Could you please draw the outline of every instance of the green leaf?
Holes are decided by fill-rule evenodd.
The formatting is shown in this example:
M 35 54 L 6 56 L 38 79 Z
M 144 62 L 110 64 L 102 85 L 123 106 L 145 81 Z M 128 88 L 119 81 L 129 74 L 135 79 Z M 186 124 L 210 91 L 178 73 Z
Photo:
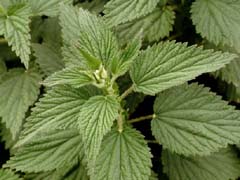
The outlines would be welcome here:
M 151 171 L 151 176 L 149 180 L 158 180 L 158 175 L 153 171 Z
M 81 54 L 87 61 L 89 63 L 87 63 L 89 68 L 92 69 L 98 69 L 100 67 L 101 63 L 102 62 L 98 59 L 92 56 L 82 49 L 80 45 L 78 47 Z
M 126 47 L 122 52 L 118 60 L 117 58 L 116 58 L 111 61 L 111 71 L 115 77 L 116 78 L 125 74 L 129 69 L 133 62 L 137 57 L 140 51 L 139 51 L 141 47 L 141 41 L 139 38 L 135 38 L 137 39 L 132 40 Z
M 223 149 L 216 153 L 214 153 L 209 156 L 205 156 L 201 157 L 197 156 L 191 157 L 186 157 L 172 153 L 166 150 L 162 154 L 162 159 L 164 166 L 164 170 L 168 175 L 170 180 L 208 180 L 222 180 L 237 179 L 240 175 L 240 162 L 236 154 L 232 149 L 228 148 L 229 149 Z
M 83 163 L 79 163 L 74 166 L 66 170 L 65 171 L 64 173 L 60 172 L 63 170 L 57 170 L 59 171 L 55 173 L 59 173 L 61 176 L 62 177 L 58 180 L 89 180 L 89 175 L 88 177 L 86 167 Z
M 221 98 L 213 93 L 209 92 L 209 88 L 205 88 L 202 86 L 195 84 L 188 85 L 186 84 L 176 88 L 172 88 L 159 94 L 154 104 L 154 111 L 156 115 L 151 124 L 152 128 L 152 132 L 158 142 L 162 144 L 164 148 L 168 149 L 172 152 L 174 152 L 188 156 L 189 155 L 206 155 L 217 151 L 221 148 L 225 147 L 229 144 L 234 144 L 239 142 L 240 134 L 240 119 L 239 112 L 232 106 L 228 105 L 226 101 L 221 100 Z
M 6 128 L 4 124 L 0 124 L 0 131 L 1 141 L 4 141 L 5 145 L 5 149 L 11 149 L 16 142 L 16 140 L 13 140 L 11 133 L 9 130 L 9 129 Z
M 82 159 L 84 154 L 83 146 L 81 137 L 77 129 L 68 129 L 62 130 L 54 130 L 42 132 L 40 133 L 23 146 L 18 149 L 16 154 L 8 161 L 5 167 L 10 167 L 18 171 L 29 172 L 35 172 L 48 171 L 63 167 L 69 165 L 76 164 L 78 161 L 78 159 Z
M 25 2 L 26 2 L 31 6 L 32 12 L 34 16 L 40 16 L 44 15 L 49 16 L 57 16 L 59 13 L 60 4 L 63 3 L 67 4 L 71 4 L 72 2 L 72 0 L 25 0 Z
M 45 43 L 51 46 L 51 45 L 55 47 L 53 48 L 57 50 L 60 52 L 59 55 L 61 52 L 62 41 L 61 32 L 61 28 L 60 24 L 59 19 L 58 17 L 53 17 L 45 19 L 44 20 L 41 25 L 42 25 L 40 31 L 40 36 L 42 37 L 43 43 Z
M 6 71 L 7 73 L 7 68 L 3 60 L 0 59 L 0 76 L 4 74 Z
M 150 178 L 151 172 L 151 158 L 152 156 L 145 140 L 142 134 L 134 129 L 130 127 L 124 127 L 124 130 L 120 133 L 115 126 L 107 135 L 104 139 L 101 148 L 100 153 L 97 160 L 96 174 L 94 175 L 92 179 L 99 180 L 106 180 L 104 179 L 113 180 L 111 179 L 118 180 L 145 180 Z
M 3 78 L 5 73 L 7 72 L 7 68 L 4 61 L 0 59 L 0 82 L 1 84 L 2 78 Z
M 82 162 L 78 162 L 77 164 L 63 167 L 53 171 L 48 172 L 44 172 L 36 174 L 27 174 L 24 178 L 27 180 L 89 180 L 89 176 L 88 178 L 87 173 L 85 166 Z
M 238 87 L 240 86 L 240 58 L 237 58 L 235 59 L 230 63 L 226 65 L 227 66 L 223 68 L 218 71 L 214 72 L 214 76 L 218 77 L 222 80 L 228 83 L 231 83 Z
M 115 26 L 122 23 L 127 22 L 146 15 L 154 10 L 157 5 L 159 1 L 160 0 L 150 0 L 152 1 L 146 0 L 120 0 L 111 0 L 105 5 L 105 9 L 104 11 L 106 22 L 111 26 Z
M 55 72 L 60 70 L 64 68 L 64 64 L 62 60 L 61 54 L 59 50 L 55 48 L 51 45 L 46 43 L 40 44 L 34 43 L 36 44 L 32 44 L 33 50 L 34 50 L 34 54 L 36 58 L 36 62 L 38 63 L 41 68 L 42 71 L 47 75 L 53 74 Z
M 111 128 L 115 119 L 117 118 L 118 114 L 118 110 L 120 109 L 120 105 L 115 96 L 111 96 L 109 95 L 107 96 L 95 96 L 90 98 L 82 107 L 79 116 L 79 120 L 78 118 L 80 132 L 82 136 L 84 142 L 84 146 L 86 155 L 86 158 L 88 162 L 89 174 L 91 176 L 95 174 L 95 165 L 97 156 L 100 150 L 101 142 L 104 136 Z
M 83 70 L 82 69 L 81 67 L 69 67 L 71 68 L 66 68 L 61 71 L 55 73 L 50 76 L 44 81 L 44 85 L 49 86 L 54 86 L 63 84 L 72 86 L 75 88 L 79 88 L 83 86 L 89 85 L 95 82 L 95 80 L 92 72 Z
M 36 28 L 36 30 L 39 35 L 38 39 L 42 39 L 43 43 L 41 44 L 36 43 L 32 44 L 33 50 L 34 50 L 34 54 L 36 58 L 36 62 L 38 63 L 45 75 L 49 75 L 64 68 L 64 63 L 62 59 L 63 59 L 61 52 L 62 41 L 61 36 L 61 27 L 60 27 L 58 18 L 48 18 L 43 21 L 41 20 L 40 26 Z M 38 42 L 39 40 L 35 41 Z
M 31 9 L 27 6 L 23 4 L 14 4 L 16 5 L 9 6 L 7 10 L 7 15 L 1 15 L 0 18 L 0 23 L 3 29 L 2 33 L 0 30 L 1 35 L 5 35 L 4 36 L 8 42 L 9 46 L 11 46 L 13 51 L 15 51 L 17 56 L 19 56 L 21 60 L 24 64 L 27 69 L 29 65 L 30 56 L 29 58 L 29 56 L 31 52 L 30 49 L 30 39 L 31 39 L 29 26 L 30 22 Z
M 172 8 L 167 6 L 162 8 L 157 8 L 152 12 L 149 14 L 145 16 L 130 22 L 120 25 L 117 30 L 120 39 L 122 40 L 122 39 L 126 42 L 137 34 L 142 31 L 144 39 L 150 42 L 154 41 L 158 41 L 158 40 L 167 36 L 169 36 L 170 31 L 172 31 L 175 17 L 175 13 L 172 9 Z
M 25 118 L 25 114 L 29 108 L 36 100 L 38 96 L 40 86 L 41 76 L 35 68 L 30 69 L 26 71 L 21 68 L 15 68 L 6 73 L 5 74 L 0 85 L 0 115 L 2 118 L 2 122 L 6 123 L 6 127 L 10 130 L 14 139 L 16 138 L 22 126 L 23 120 Z
M 223 68 L 213 73 L 213 74 L 215 77 L 219 77 L 222 80 L 230 84 L 232 83 L 233 84 L 238 87 L 239 85 L 240 87 L 240 53 L 236 53 L 238 52 L 232 48 L 226 47 L 221 47 L 220 49 L 224 51 L 234 53 L 238 55 L 238 57 L 234 59 L 231 63 L 227 64 L 226 67 Z
M 133 65 L 130 72 L 131 77 L 133 81 L 134 86 L 134 90 L 138 92 L 142 92 L 146 94 L 153 95 L 169 88 L 175 86 L 182 84 L 187 81 L 193 79 L 197 76 L 203 73 L 214 71 L 221 68 L 235 58 L 236 58 L 236 55 L 228 53 L 214 52 L 211 50 L 203 50 L 202 47 L 196 47 L 196 45 L 187 47 L 187 43 L 175 43 L 175 41 L 168 42 L 162 42 L 157 45 L 154 45 L 141 53 L 137 60 Z
M 237 87 L 232 84 L 228 84 L 227 86 L 226 93 L 228 100 L 238 102 L 236 103 L 240 103 L 240 87 Z
M 78 9 L 70 6 L 62 6 L 61 9 L 62 12 L 60 16 L 60 23 L 62 27 L 63 47 L 63 52 L 64 60 L 67 66 L 72 66 L 79 65 L 89 70 L 89 59 L 84 57 L 80 50 L 85 52 L 93 57 L 102 61 L 106 68 L 111 61 L 118 56 L 118 44 L 116 39 L 110 31 L 102 20 L 91 14 L 87 11 L 82 9 Z
M 192 5 L 191 10 L 193 23 L 196 27 L 197 32 L 201 34 L 202 37 L 207 39 L 211 42 L 217 45 L 222 44 L 233 46 L 239 50 L 240 48 L 240 30 L 239 32 L 240 26 L 240 1 L 232 0 L 196 0 Z
M 82 3 L 79 3 L 78 6 L 84 8 L 82 9 L 87 9 L 92 13 L 98 14 L 102 12 L 104 8 L 104 6 L 108 0 L 94 0 L 90 1 L 86 1 Z
M 19 178 L 19 176 L 15 174 L 10 170 L 6 169 L 0 169 L 0 180 L 22 180 L 22 178 Z
M 37 135 L 40 131 L 45 131 L 48 129 L 65 128 L 75 126 L 76 122 L 77 122 L 78 116 L 83 104 L 92 96 L 100 93 L 94 87 L 86 87 L 78 89 L 74 89 L 69 86 L 56 86 L 46 93 L 39 101 L 32 110 L 31 116 L 27 120 L 27 121 L 24 125 L 24 129 L 21 139 L 16 146 L 17 147 L 27 142 Z

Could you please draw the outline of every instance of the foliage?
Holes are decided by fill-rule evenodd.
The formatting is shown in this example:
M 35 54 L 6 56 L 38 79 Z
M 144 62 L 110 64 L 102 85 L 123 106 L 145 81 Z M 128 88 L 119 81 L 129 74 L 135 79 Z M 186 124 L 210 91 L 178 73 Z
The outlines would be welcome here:
M 90 1 L 56 0 L 1 0 L 0 5 L 0 134 L 10 155 L 0 170 L 0 180 L 16 180 L 20 179 L 33 180 L 43 179 L 50 180 L 153 180 L 166 178 L 172 180 L 227 180 L 240 178 L 240 160 L 238 156 L 240 140 L 240 111 L 228 102 L 233 101 L 237 107 L 240 97 L 240 10 L 240 1 L 232 0 L 159 0 L 94 0 Z M 216 81 L 217 86 L 222 89 L 221 96 L 207 87 L 207 82 L 200 82 L 198 78 L 207 73 Z M 136 109 L 139 105 L 154 112 L 138 117 Z M 157 144 L 160 149 L 157 156 L 151 143 Z M 148 98 L 154 99 L 149 108 L 145 103 Z M 138 125 L 141 120 L 146 124 Z M 151 120 L 148 125 L 145 120 Z

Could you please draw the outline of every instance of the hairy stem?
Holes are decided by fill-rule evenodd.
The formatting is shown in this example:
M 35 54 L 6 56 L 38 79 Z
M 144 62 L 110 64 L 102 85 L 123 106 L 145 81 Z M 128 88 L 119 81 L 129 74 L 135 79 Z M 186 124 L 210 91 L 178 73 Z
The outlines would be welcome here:
M 127 89 L 120 97 L 121 99 L 125 99 L 127 96 L 133 92 L 133 85 Z
M 143 116 L 129 120 L 128 122 L 131 123 L 140 122 L 141 121 L 153 119 L 155 116 L 155 114 L 150 115 L 144 116 Z
M 122 114 L 123 110 L 121 108 L 118 119 L 117 118 L 118 130 L 120 133 L 123 131 L 123 119 Z

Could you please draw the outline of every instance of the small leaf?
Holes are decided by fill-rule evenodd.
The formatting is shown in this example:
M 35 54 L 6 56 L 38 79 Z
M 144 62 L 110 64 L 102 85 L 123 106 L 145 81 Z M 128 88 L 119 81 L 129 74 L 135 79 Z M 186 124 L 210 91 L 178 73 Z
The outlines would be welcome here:
M 116 78 L 125 74 L 129 69 L 133 62 L 137 57 L 140 51 L 139 51 L 141 47 L 141 40 L 138 38 L 134 38 L 136 39 L 132 40 L 122 52 L 118 60 L 117 58 L 116 58 L 111 61 L 111 71 L 115 77 Z
M 15 4 L 13 5 L 8 7 L 7 11 L 7 15 L 1 15 L 0 18 L 0 27 L 2 26 L 3 30 L 1 31 L 0 32 L 2 36 L 2 33 L 8 42 L 9 46 L 11 46 L 13 51 L 15 51 L 17 56 L 19 56 L 21 60 L 24 64 L 27 69 L 28 67 L 30 58 L 29 56 L 31 52 L 30 49 L 30 38 L 31 40 L 30 31 L 29 25 L 30 23 L 31 10 L 27 5 L 21 4 Z
M 126 0 L 111 0 L 105 5 L 104 12 L 107 24 L 111 26 L 115 26 L 119 24 L 133 20 L 139 17 L 145 16 L 147 14 L 153 11 L 157 5 L 159 1 L 160 0 Z
M 146 94 L 153 95 L 169 88 L 175 86 L 182 84 L 187 81 L 193 79 L 199 75 L 203 73 L 214 71 L 221 68 L 235 58 L 236 58 L 236 55 L 228 53 L 214 52 L 211 50 L 204 50 L 200 47 L 193 46 L 187 47 L 187 43 L 176 43 L 173 41 L 162 42 L 157 45 L 154 45 L 141 53 L 137 60 L 133 65 L 131 69 L 130 74 L 134 84 L 134 89 L 138 92 L 142 92 Z
M 6 73 L 5 74 L 0 85 L 0 94 L 2 94 L 0 97 L 0 115 L 2 118 L 2 122 L 6 123 L 6 127 L 10 130 L 14 140 L 16 138 L 22 126 L 23 120 L 25 118 L 25 114 L 29 108 L 37 99 L 39 92 L 41 76 L 35 68 L 30 69 L 26 71 L 21 68 L 15 68 Z
M 118 44 L 117 40 L 110 31 L 105 24 L 101 19 L 85 10 L 76 8 L 69 6 L 62 6 L 61 9 L 62 12 L 60 16 L 60 23 L 62 27 L 63 47 L 63 51 L 64 61 L 66 62 L 66 66 L 73 66 L 78 65 L 86 69 L 89 69 L 88 59 L 82 54 L 82 52 L 86 53 L 92 57 L 101 61 L 104 65 L 107 70 L 108 65 L 111 61 L 113 59 L 118 55 Z
M 78 67 L 69 67 L 71 68 L 66 68 L 60 71 L 55 73 L 50 76 L 44 81 L 44 85 L 49 86 L 54 86 L 63 84 L 72 86 L 75 88 L 79 88 L 83 86 L 89 85 L 95 82 L 94 77 L 92 72 L 82 70 L 82 68 Z
M 87 62 L 87 66 L 88 65 L 90 69 L 98 69 L 100 67 L 101 63 L 102 62 L 98 59 L 92 56 L 85 51 L 79 47 L 79 50 L 80 52 Z
M 230 46 L 234 46 L 238 51 L 240 48 L 240 30 L 239 32 L 240 26 L 240 1 L 232 0 L 196 0 L 192 5 L 191 10 L 193 23 L 196 27 L 197 32 L 201 34 L 202 37 L 207 39 L 216 45 L 222 44 Z
M 117 118 L 120 105 L 116 97 L 108 95 L 109 96 L 95 96 L 90 98 L 82 107 L 79 116 L 79 120 L 78 118 L 80 132 L 82 135 L 86 156 L 88 163 L 89 175 L 91 176 L 96 173 L 95 172 L 95 165 L 97 156 L 100 150 L 101 142 L 103 138 L 106 134 L 111 128 L 115 119 Z
M 102 143 L 100 153 L 97 160 L 96 174 L 91 178 L 97 180 L 106 180 L 104 179 L 113 180 L 145 180 L 150 178 L 151 172 L 151 158 L 152 156 L 145 140 L 142 134 L 134 129 L 130 127 L 124 127 L 124 131 L 120 132 L 114 127 L 105 137 Z
M 168 149 L 172 152 L 174 152 L 188 156 L 191 155 L 208 155 L 212 152 L 216 152 L 221 148 L 227 147 L 228 144 L 234 144 L 239 142 L 240 134 L 240 119 L 239 112 L 232 106 L 228 105 L 226 101 L 221 100 L 221 97 L 217 96 L 213 93 L 209 92 L 209 89 L 195 84 L 187 85 L 185 84 L 176 88 L 172 88 L 159 94 L 154 104 L 154 110 L 156 117 L 151 121 L 152 132 L 158 142 L 162 144 L 164 148 Z
M 201 157 L 197 156 L 191 157 L 186 157 L 172 153 L 166 150 L 162 154 L 162 159 L 164 166 L 164 170 L 168 175 L 170 180 L 208 180 L 222 180 L 237 179 L 240 175 L 240 162 L 235 152 L 232 149 L 228 148 L 227 149 L 223 149 L 216 153 L 211 154 L 210 156 L 205 156 Z
M 84 153 L 82 141 L 81 137 L 78 130 L 74 129 L 68 129 L 64 130 L 54 130 L 42 132 L 40 133 L 23 146 L 18 149 L 16 154 L 8 161 L 5 167 L 10 167 L 18 171 L 29 172 L 35 172 L 48 171 L 63 167 L 69 165 L 76 164 L 77 161 L 83 157 Z
M 22 180 L 22 178 L 21 178 L 17 175 L 12 172 L 11 170 L 5 169 L 0 169 L 0 179 L 3 180 Z

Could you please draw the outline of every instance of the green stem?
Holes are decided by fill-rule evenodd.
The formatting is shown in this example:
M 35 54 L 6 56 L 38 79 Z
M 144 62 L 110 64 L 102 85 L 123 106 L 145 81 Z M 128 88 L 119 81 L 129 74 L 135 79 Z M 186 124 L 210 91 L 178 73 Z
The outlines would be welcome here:
M 121 108 L 119 115 L 118 120 L 117 118 L 118 130 L 121 134 L 123 130 L 123 119 L 122 114 L 123 110 Z
M 176 39 L 176 38 L 181 36 L 182 34 L 183 33 L 178 33 L 173 35 L 169 37 L 168 36 L 168 40 L 171 40 L 169 41 L 174 40 Z
M 127 96 L 133 92 L 133 85 L 127 89 L 120 97 L 121 99 L 125 99 Z
M 147 140 L 146 139 L 147 143 L 158 144 L 160 144 L 155 140 Z
M 136 118 L 132 119 L 127 122 L 131 123 L 140 122 L 141 121 L 153 119 L 155 116 L 155 114 L 151 115 L 149 115 Z

